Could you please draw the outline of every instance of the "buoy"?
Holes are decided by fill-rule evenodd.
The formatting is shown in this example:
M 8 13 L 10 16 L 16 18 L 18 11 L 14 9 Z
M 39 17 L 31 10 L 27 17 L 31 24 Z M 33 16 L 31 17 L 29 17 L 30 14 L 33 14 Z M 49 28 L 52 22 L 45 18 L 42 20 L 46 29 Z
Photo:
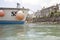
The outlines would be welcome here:
M 3 10 L 0 10 L 0 17 L 3 17 L 5 14 Z
M 18 11 L 16 14 L 16 19 L 19 20 L 23 20 L 24 18 L 24 13 L 22 11 Z

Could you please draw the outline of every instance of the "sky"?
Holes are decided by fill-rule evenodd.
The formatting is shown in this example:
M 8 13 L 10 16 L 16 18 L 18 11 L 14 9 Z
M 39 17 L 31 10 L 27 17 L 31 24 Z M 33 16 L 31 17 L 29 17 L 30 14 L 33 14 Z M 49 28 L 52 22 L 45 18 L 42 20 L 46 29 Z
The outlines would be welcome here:
M 23 7 L 28 8 L 34 11 L 39 10 L 40 10 L 44 7 L 47 7 L 58 4 L 60 3 L 60 0 L 0 0 L 0 7 L 16 7 L 16 3 L 20 3 L 20 6 Z

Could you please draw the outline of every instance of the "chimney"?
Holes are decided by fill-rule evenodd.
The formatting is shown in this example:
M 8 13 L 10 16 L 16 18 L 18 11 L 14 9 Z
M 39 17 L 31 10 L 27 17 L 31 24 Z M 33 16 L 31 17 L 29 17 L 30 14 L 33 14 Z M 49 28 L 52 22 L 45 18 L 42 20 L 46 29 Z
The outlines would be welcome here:
M 17 8 L 20 8 L 20 4 L 18 2 L 17 4 Z

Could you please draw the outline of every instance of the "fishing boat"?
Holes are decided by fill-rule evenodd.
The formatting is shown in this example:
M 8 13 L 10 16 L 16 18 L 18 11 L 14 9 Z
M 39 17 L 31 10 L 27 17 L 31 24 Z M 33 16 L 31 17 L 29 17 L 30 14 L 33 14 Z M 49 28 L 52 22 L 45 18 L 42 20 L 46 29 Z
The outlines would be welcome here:
M 24 8 L 0 8 L 0 24 L 24 24 L 25 22 L 26 17 L 29 10 L 30 9 L 27 9 L 23 7 Z

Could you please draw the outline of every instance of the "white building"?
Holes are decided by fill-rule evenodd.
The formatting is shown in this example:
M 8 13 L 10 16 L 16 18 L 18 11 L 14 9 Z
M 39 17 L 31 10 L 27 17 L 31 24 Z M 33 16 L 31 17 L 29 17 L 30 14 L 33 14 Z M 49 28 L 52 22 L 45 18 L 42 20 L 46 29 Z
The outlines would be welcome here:
M 41 17 L 41 11 L 39 10 L 37 10 L 34 15 L 37 17 Z
M 47 8 L 42 9 L 41 12 L 41 16 L 49 16 L 50 11 L 51 12 L 55 12 L 53 11 L 59 10 L 59 4 L 57 4 L 52 6 L 51 6 Z
M 56 10 L 60 10 L 60 4 L 56 4 L 56 5 L 51 6 L 47 8 L 42 8 L 41 10 L 37 10 L 34 15 L 37 17 L 49 16 L 50 12 L 54 12 Z

